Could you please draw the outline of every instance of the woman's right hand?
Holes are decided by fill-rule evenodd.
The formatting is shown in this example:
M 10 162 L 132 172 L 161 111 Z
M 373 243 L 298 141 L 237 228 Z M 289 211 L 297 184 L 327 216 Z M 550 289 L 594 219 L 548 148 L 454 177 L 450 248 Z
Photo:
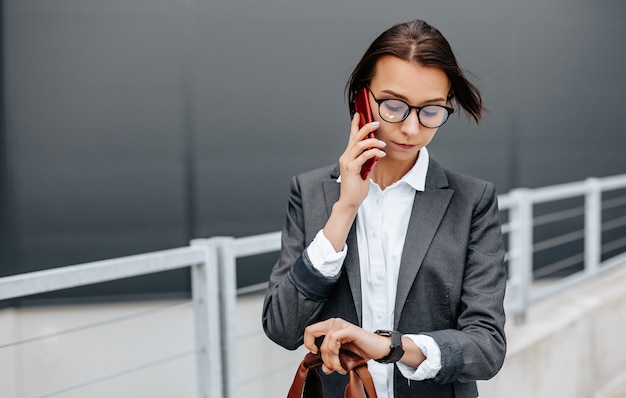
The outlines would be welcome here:
M 368 134 L 375 131 L 379 126 L 379 122 L 372 122 L 359 129 L 359 116 L 357 112 L 352 120 L 350 134 L 347 147 L 339 159 L 341 182 L 339 199 L 334 205 L 330 216 L 323 230 L 325 236 L 337 252 L 343 250 L 350 229 L 353 223 L 360 205 L 367 195 L 369 190 L 370 184 L 369 178 L 362 179 L 360 171 L 364 163 L 369 159 L 375 157 L 381 158 L 387 155 L 382 149 L 387 144 L 375 138 L 366 138 Z
M 359 113 L 355 113 L 351 123 L 351 130 L 347 146 L 345 150 L 339 159 L 341 179 L 340 197 L 339 202 L 346 206 L 358 208 L 368 193 L 370 184 L 369 178 L 363 179 L 360 174 L 361 169 L 365 162 L 370 159 L 376 157 L 380 158 L 386 156 L 383 150 L 386 144 L 376 138 L 367 138 L 368 135 L 378 129 L 380 122 L 374 122 L 366 124 L 363 128 L 359 129 Z

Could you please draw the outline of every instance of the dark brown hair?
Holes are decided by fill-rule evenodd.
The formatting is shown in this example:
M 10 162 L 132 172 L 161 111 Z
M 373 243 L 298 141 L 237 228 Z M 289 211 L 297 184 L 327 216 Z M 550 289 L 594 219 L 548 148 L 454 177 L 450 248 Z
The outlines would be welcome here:
M 436 66 L 446 73 L 451 83 L 451 87 L 448 97 L 448 101 L 453 101 L 466 112 L 467 118 L 472 118 L 478 123 L 484 110 L 480 94 L 476 86 L 467 80 L 447 40 L 438 30 L 422 20 L 415 20 L 393 26 L 384 32 L 374 40 L 354 69 L 346 86 L 346 92 L 350 108 L 350 115 L 354 114 L 353 98 L 360 87 L 369 86 L 374 74 L 377 61 L 385 55 L 392 55 L 404 60 L 417 63 L 423 66 Z

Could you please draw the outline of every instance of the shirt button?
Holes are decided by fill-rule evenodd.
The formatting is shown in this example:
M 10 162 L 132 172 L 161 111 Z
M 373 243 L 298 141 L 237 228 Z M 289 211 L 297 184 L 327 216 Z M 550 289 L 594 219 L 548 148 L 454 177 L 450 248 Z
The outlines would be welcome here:
M 378 238 L 378 234 L 375 230 L 373 233 L 372 231 L 372 237 L 374 238 Z

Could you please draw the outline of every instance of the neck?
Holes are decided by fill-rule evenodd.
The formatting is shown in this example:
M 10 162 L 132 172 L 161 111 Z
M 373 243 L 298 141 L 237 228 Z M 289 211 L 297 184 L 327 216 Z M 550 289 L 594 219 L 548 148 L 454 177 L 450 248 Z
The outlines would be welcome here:
M 371 176 L 372 180 L 383 189 L 398 181 L 415 165 L 417 158 L 409 161 L 399 161 L 381 157 L 372 171 Z

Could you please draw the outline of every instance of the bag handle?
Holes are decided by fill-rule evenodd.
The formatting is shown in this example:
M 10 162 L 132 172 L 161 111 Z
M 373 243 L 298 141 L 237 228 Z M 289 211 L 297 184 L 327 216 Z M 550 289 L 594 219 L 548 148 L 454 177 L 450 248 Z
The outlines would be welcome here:
M 349 381 L 344 393 L 344 398 L 377 398 L 377 396 L 372 377 L 367 368 L 367 361 L 362 358 L 353 352 L 345 349 L 340 349 L 339 354 L 339 359 L 342 367 L 348 371 L 349 377 Z M 300 364 L 288 394 L 288 398 L 323 398 L 320 376 L 316 369 L 323 364 L 319 351 L 317 354 L 307 353 L 305 357 Z

